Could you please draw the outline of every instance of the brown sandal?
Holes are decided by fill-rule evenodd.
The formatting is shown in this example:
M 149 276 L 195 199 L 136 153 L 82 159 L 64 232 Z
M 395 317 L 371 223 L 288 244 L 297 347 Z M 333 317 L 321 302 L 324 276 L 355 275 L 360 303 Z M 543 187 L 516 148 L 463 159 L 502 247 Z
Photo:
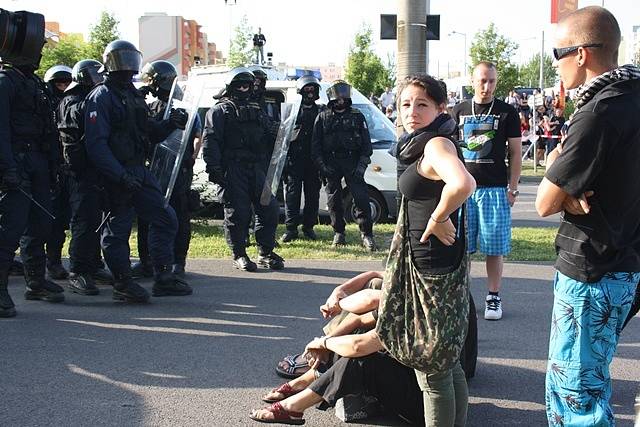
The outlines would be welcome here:
M 287 382 L 276 388 L 272 390 L 271 389 L 271 393 L 280 393 L 283 397 L 276 399 L 269 399 L 264 396 L 262 400 L 267 403 L 271 403 L 278 402 L 287 398 L 300 392 L 302 390 L 294 390 Z
M 274 417 L 267 419 L 258 417 L 257 412 L 258 410 L 254 410 L 249 416 L 252 420 L 264 423 L 278 423 L 294 425 L 303 425 L 305 422 L 302 412 L 286 411 L 278 401 L 269 406 L 261 409 L 270 412 Z

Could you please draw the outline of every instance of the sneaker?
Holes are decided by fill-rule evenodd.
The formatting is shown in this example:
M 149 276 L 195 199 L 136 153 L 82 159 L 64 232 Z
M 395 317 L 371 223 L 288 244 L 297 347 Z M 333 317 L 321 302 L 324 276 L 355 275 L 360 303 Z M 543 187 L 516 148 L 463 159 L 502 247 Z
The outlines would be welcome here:
M 377 250 L 377 246 L 373 236 L 372 234 L 362 234 L 361 239 L 362 237 L 362 243 L 365 248 L 370 252 L 374 252 Z
M 233 262 L 234 268 L 245 271 L 254 272 L 257 270 L 257 264 L 252 261 L 247 255 L 242 255 L 244 256 L 239 256 L 234 258 Z
M 153 277 L 154 273 L 153 271 L 153 267 L 150 262 L 145 262 L 139 261 L 132 264 L 131 269 L 131 277 L 135 279 Z
M 344 233 L 335 232 L 333 240 L 332 245 L 333 246 L 335 247 L 340 246 L 344 246 L 346 245 L 346 241 Z
M 66 269 L 61 265 L 63 264 L 52 264 L 54 265 L 47 266 L 47 269 L 48 275 L 51 280 L 63 280 L 68 279 L 69 275 L 69 274 Z
M 258 259 L 258 263 L 260 266 L 274 270 L 280 270 L 284 269 L 284 259 L 275 253 L 276 252 L 271 251 L 270 253 L 264 255 L 260 255 Z
M 193 293 L 192 289 L 187 282 L 175 275 L 172 270 L 173 266 L 170 269 L 167 265 L 166 267 L 160 267 L 160 271 L 156 273 L 152 290 L 152 294 L 154 297 L 173 296 L 185 296 L 190 295 Z
M 54 303 L 58 303 L 65 300 L 63 288 L 53 282 L 43 279 L 39 280 L 28 280 L 25 293 L 25 299 L 30 300 L 40 300 Z
M 501 297 L 492 295 L 487 295 L 486 300 L 485 312 L 484 316 L 485 320 L 501 320 L 502 316 Z
M 98 295 L 99 291 L 94 282 L 92 275 L 82 273 L 78 274 L 74 273 L 70 273 L 68 287 L 68 289 L 72 292 L 88 296 L 94 295 Z
M 129 277 L 121 277 L 117 278 L 113 286 L 113 291 L 112 298 L 117 301 L 123 301 L 133 303 L 146 303 L 149 299 L 149 293 L 141 286 Z
M 307 239 L 312 240 L 317 240 L 317 236 L 313 228 L 303 228 L 302 231 L 303 234 Z
M 112 274 L 107 270 L 103 268 L 99 268 L 94 272 L 92 273 L 91 278 L 97 286 L 112 286 L 114 281 Z
M 282 235 L 280 240 L 284 243 L 287 243 L 292 241 L 298 239 L 298 231 L 296 230 L 288 230 Z

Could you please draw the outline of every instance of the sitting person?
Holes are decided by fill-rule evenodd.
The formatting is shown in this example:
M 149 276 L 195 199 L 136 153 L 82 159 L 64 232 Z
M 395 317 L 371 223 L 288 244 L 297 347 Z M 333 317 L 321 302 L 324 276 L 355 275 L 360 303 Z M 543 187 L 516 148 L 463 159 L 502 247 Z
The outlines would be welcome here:
M 379 271 L 369 271 L 360 274 L 348 280 L 335 288 L 325 302 L 320 308 L 321 313 L 325 319 L 329 319 L 341 313 L 342 309 L 340 305 L 341 300 L 361 290 L 366 287 L 374 289 L 380 289 L 382 282 L 383 272 Z M 291 379 L 296 378 L 309 370 L 309 366 L 308 361 L 302 356 L 302 352 L 297 354 L 288 355 L 279 362 L 276 368 L 276 373 L 283 378 Z M 336 325 L 343 319 L 339 318 L 327 324 L 324 331 L 327 336 L 330 331 Z

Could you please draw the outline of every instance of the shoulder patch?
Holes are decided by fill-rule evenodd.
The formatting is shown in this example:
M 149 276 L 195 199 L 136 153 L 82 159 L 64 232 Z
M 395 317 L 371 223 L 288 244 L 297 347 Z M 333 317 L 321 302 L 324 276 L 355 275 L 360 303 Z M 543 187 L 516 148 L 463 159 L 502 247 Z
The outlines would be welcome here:
M 89 121 L 91 124 L 95 124 L 97 121 L 97 111 L 90 111 L 89 114 Z

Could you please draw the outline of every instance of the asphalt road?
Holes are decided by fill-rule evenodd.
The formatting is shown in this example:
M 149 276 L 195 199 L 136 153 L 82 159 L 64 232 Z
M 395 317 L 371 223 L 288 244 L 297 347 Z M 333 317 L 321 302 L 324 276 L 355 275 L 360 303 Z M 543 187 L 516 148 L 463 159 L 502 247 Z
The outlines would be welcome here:
M 0 426 L 229 426 L 252 425 L 247 415 L 252 408 L 261 406 L 260 396 L 282 382 L 273 371 L 276 361 L 287 353 L 300 351 L 309 339 L 320 334 L 322 323 L 318 308 L 335 285 L 361 271 L 381 268 L 379 262 L 289 261 L 284 272 L 239 273 L 225 260 L 190 261 L 190 280 L 196 292 L 190 297 L 153 298 L 150 305 L 140 306 L 111 302 L 111 289 L 103 288 L 100 296 L 84 297 L 68 293 L 65 304 L 24 301 L 22 278 L 11 278 L 10 291 L 17 304 L 18 318 L 0 320 Z M 544 265 L 507 264 L 503 294 L 505 316 L 498 322 L 479 321 L 479 363 L 476 377 L 470 382 L 469 426 L 519 425 L 534 426 L 544 425 L 543 387 L 552 294 L 551 287 L 552 267 Z M 640 320 L 635 318 L 623 335 L 613 367 L 614 407 L 619 426 L 632 426 L 634 400 L 640 376 Z M 311 409 L 305 414 L 309 426 L 343 425 L 330 411 Z M 476 263 L 473 267 L 473 291 L 480 310 L 484 292 L 484 266 Z M 394 419 L 381 417 L 362 425 L 399 425 Z

